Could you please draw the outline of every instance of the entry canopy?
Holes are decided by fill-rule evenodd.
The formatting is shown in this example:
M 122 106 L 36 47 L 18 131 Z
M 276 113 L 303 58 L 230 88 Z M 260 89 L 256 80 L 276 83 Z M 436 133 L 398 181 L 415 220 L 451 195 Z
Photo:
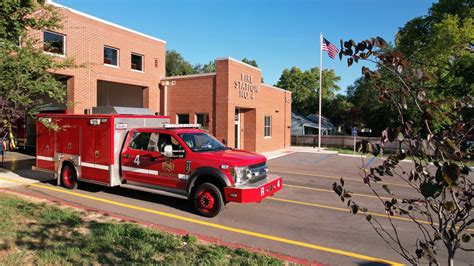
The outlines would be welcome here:
M 92 110 L 92 114 L 117 114 L 138 115 L 154 115 L 156 114 L 149 109 L 145 108 L 124 107 L 110 106 L 99 106 L 97 107 L 93 107 Z

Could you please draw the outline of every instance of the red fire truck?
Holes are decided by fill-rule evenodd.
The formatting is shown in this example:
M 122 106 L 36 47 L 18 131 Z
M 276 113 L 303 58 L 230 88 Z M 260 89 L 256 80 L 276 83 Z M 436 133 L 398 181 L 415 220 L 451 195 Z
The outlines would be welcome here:
M 229 148 L 225 146 L 206 132 L 195 128 L 196 125 L 170 125 L 168 117 L 152 115 L 110 114 L 95 114 L 84 115 L 40 114 L 37 118 L 37 153 L 35 169 L 52 173 L 58 184 L 70 189 L 77 188 L 79 181 L 113 187 L 118 186 L 150 192 L 163 191 L 189 199 L 201 215 L 208 217 L 215 217 L 229 201 L 241 203 L 258 202 L 282 189 L 282 177 L 269 175 L 265 157 L 255 153 Z M 50 125 L 54 125 L 60 129 L 52 130 Z

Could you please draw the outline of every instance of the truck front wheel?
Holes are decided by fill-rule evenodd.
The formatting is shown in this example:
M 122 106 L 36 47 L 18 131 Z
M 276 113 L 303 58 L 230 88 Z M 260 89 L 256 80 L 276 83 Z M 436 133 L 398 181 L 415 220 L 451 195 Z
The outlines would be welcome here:
M 61 182 L 64 187 L 70 189 L 76 189 L 78 186 L 77 175 L 75 169 L 71 165 L 67 164 L 65 164 L 62 169 L 61 174 Z
M 192 200 L 198 212 L 202 215 L 206 217 L 214 217 L 218 215 L 224 207 L 224 202 L 223 197 L 220 191 L 214 184 L 208 183 L 203 183 L 196 188 L 193 192 Z

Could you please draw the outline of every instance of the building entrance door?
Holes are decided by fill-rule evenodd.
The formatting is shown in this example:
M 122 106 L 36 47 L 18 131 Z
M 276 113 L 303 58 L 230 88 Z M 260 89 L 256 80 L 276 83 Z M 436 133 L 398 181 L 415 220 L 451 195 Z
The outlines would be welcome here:
M 240 109 L 235 109 L 235 123 L 234 121 L 235 127 L 235 143 L 234 147 L 237 149 L 240 149 L 240 113 Z

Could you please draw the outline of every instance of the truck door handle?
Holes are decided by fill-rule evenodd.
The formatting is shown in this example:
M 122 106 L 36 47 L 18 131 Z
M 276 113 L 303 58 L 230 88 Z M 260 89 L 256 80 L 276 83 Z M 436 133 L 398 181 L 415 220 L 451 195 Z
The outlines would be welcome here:
M 154 162 L 158 160 L 157 159 L 156 157 L 152 157 L 151 156 L 150 161 Z
M 125 158 L 131 158 L 131 155 L 130 154 L 126 154 L 122 156 Z

